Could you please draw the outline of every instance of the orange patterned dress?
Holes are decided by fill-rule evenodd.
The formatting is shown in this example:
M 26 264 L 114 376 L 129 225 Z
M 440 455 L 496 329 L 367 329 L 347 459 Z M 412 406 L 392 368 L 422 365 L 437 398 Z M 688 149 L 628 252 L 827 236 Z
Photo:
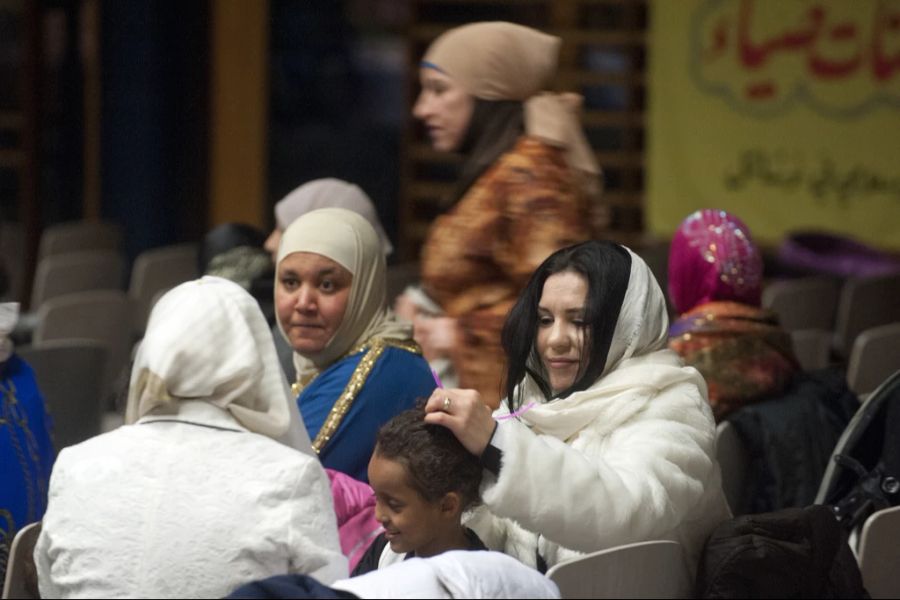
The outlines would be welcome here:
M 461 387 L 477 389 L 485 402 L 494 407 L 498 406 L 502 393 L 505 363 L 500 341 L 500 333 L 507 314 L 532 273 L 553 251 L 590 238 L 588 201 L 566 163 L 563 150 L 524 135 L 480 177 L 453 208 L 434 222 L 422 251 L 422 280 L 425 291 L 443 308 L 447 315 L 457 319 L 457 345 L 451 356 Z

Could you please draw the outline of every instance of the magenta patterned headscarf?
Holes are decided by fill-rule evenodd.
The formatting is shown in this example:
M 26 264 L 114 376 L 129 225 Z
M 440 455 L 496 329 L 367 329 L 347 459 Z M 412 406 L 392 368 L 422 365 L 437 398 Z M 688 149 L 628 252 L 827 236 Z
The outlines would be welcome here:
M 712 209 L 702 209 L 691 214 L 682 223 L 674 235 L 671 244 L 668 269 L 670 298 L 676 311 L 681 314 L 701 304 L 712 301 L 733 301 L 759 307 L 762 283 L 762 257 L 750 235 L 749 229 L 739 218 L 722 210 Z

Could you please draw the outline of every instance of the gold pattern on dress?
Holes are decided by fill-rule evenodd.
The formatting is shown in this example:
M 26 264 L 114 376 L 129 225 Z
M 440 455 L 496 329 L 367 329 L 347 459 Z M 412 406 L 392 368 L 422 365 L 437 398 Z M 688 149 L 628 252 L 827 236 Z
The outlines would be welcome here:
M 368 349 L 355 369 L 344 389 L 329 413 L 312 444 L 313 450 L 318 454 L 336 432 L 368 378 L 378 359 L 387 347 L 395 347 L 416 354 L 421 354 L 421 349 L 415 342 L 409 341 L 376 338 L 352 349 L 346 354 L 345 358 Z

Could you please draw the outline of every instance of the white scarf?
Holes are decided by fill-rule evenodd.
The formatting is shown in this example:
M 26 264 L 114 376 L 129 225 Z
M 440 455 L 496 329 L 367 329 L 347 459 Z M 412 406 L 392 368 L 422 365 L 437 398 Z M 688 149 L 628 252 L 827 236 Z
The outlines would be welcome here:
M 523 384 L 523 406 L 536 403 L 521 415 L 521 419 L 539 433 L 544 433 L 565 441 L 591 423 L 596 423 L 605 431 L 610 431 L 631 418 L 660 390 L 681 381 L 694 380 L 695 375 L 682 369 L 682 363 L 676 354 L 666 349 L 668 322 L 664 296 L 650 269 L 641 258 L 626 248 L 631 256 L 631 266 L 628 285 L 611 342 L 603 373 L 590 388 L 572 394 L 565 398 L 546 401 L 535 383 L 528 376 Z
M 288 431 L 300 417 L 292 414 L 293 401 L 278 359 L 270 331 L 255 299 L 237 284 L 221 278 L 208 276 L 179 285 L 164 295 L 154 306 L 132 370 L 126 413 L 126 423 L 132 423 L 152 412 L 176 412 L 182 400 L 205 401 L 227 411 L 248 430 L 274 438 L 279 438 L 293 433 L 305 440 L 306 448 L 284 440 L 289 445 L 308 451 L 308 438 L 305 433 Z
M 392 311 L 386 308 L 386 261 L 376 232 L 367 220 L 353 211 L 337 208 L 324 208 L 307 213 L 292 223 L 283 233 L 276 261 L 276 289 L 278 268 L 285 257 L 295 252 L 311 252 L 333 260 L 349 271 L 353 277 L 347 307 L 341 323 L 323 350 L 314 354 L 302 355 L 295 352 L 294 361 L 299 382 L 309 375 L 327 368 L 353 348 L 373 338 L 404 340 L 412 339 L 412 325 L 396 319 Z M 284 338 L 290 342 L 278 317 L 279 330 Z
M 13 331 L 18 320 L 20 305 L 15 302 L 9 302 L 7 303 L 0 303 L 0 363 L 7 361 L 13 353 L 14 345 L 9 336 Z

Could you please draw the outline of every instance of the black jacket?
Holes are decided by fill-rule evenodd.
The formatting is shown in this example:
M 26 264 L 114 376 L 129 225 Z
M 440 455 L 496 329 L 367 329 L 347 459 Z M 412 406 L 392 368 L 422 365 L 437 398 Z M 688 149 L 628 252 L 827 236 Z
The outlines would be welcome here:
M 696 598 L 868 598 L 857 563 L 846 541 L 846 537 L 829 507 L 814 505 L 803 509 L 793 508 L 775 512 L 738 517 L 725 522 L 717 528 L 707 542 L 698 569 Z

